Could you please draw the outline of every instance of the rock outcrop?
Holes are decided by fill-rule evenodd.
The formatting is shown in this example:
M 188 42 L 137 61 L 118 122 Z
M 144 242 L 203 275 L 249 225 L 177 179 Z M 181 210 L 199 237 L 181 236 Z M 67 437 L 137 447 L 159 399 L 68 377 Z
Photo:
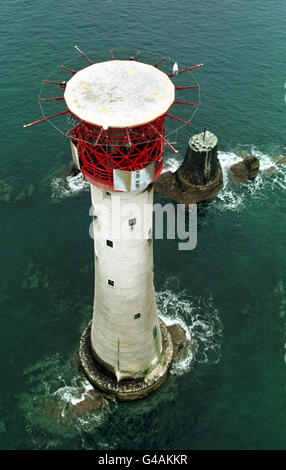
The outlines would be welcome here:
M 233 176 L 238 182 L 245 182 L 248 180 L 253 180 L 257 176 L 259 169 L 260 164 L 258 159 L 251 155 L 246 157 L 241 161 L 237 163 L 230 166 L 230 169 Z
M 73 164 L 72 165 L 69 169 L 68 176 L 74 177 L 78 175 L 78 174 L 82 172 Z
M 286 164 L 286 157 L 285 157 L 281 155 L 275 163 L 277 165 L 281 165 Z
M 184 160 L 178 170 L 174 173 L 170 171 L 163 173 L 159 177 L 154 183 L 154 189 L 159 193 L 172 199 L 181 204 L 195 204 L 199 202 L 212 199 L 219 191 L 223 185 L 223 179 L 221 166 L 217 156 L 218 141 L 216 136 L 209 131 L 205 131 L 193 136 L 189 141 L 188 148 Z
M 172 362 L 176 362 L 178 361 L 184 356 L 186 349 L 188 341 L 185 330 L 183 328 L 180 324 L 177 323 L 170 325 L 167 327 L 171 336 L 173 344 L 173 353 Z
M 199 202 L 213 199 L 217 194 L 223 185 L 222 171 L 220 167 L 217 177 L 210 183 L 208 185 L 202 186 L 188 184 L 182 184 L 177 178 L 177 174 L 170 171 L 163 173 L 154 183 L 154 189 L 159 193 L 181 204 L 195 204 Z
M 86 413 L 100 409 L 106 405 L 105 395 L 101 392 L 94 389 L 88 391 L 85 395 L 84 399 L 75 404 L 70 404 L 68 408 L 67 407 L 67 412 L 70 417 L 81 416 Z

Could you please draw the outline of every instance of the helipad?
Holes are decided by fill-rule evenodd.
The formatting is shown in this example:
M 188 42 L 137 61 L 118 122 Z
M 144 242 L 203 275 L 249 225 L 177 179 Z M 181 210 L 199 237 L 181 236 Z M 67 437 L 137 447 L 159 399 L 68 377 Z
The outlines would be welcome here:
M 154 66 L 134 61 L 112 60 L 91 65 L 79 71 L 68 81 L 64 96 L 65 100 L 70 111 L 80 119 L 86 122 L 106 128 L 110 127 L 115 128 L 133 127 L 150 122 L 166 113 L 173 103 L 175 98 L 175 89 L 174 85 L 168 76 Z

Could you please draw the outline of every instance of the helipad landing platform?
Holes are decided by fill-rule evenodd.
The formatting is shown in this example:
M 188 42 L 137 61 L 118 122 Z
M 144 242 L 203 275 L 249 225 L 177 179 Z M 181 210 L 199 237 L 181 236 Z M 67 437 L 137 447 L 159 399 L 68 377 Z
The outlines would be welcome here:
M 112 60 L 91 65 L 79 71 L 68 81 L 64 96 L 65 100 L 70 111 L 83 121 L 106 128 L 122 128 L 138 126 L 150 122 L 166 113 L 173 103 L 175 98 L 175 87 L 169 77 L 163 72 L 151 65 L 133 61 Z

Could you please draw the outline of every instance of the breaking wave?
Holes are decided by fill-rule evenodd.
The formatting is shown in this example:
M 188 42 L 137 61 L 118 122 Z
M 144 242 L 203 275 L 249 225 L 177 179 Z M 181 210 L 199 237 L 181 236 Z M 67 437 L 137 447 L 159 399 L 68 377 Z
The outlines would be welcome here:
M 73 360 L 67 359 L 58 353 L 42 359 L 24 371 L 23 392 L 17 396 L 18 405 L 26 420 L 26 433 L 29 446 L 36 449 L 63 448 L 74 439 L 83 448 L 98 448 L 107 449 L 111 442 L 105 435 L 106 429 L 112 427 L 114 435 L 118 436 L 118 423 L 124 420 L 128 423 L 135 419 L 140 420 L 147 413 L 151 412 L 160 404 L 165 401 L 169 402 L 174 400 L 177 394 L 177 383 L 174 379 L 166 382 L 160 393 L 150 395 L 149 400 L 145 400 L 126 405 L 119 405 L 109 399 L 101 398 L 102 402 L 96 402 L 96 393 L 88 381 L 78 373 L 79 360 L 76 355 Z M 217 363 L 220 359 L 223 327 L 218 312 L 213 303 L 212 298 L 192 298 L 184 291 L 179 291 L 174 284 L 179 283 L 179 279 L 170 277 L 162 290 L 157 293 L 158 312 L 166 324 L 179 323 L 186 332 L 189 346 L 183 358 L 172 366 L 171 371 L 172 376 L 181 375 L 191 370 L 195 363 Z M 114 443 L 110 448 L 117 448 Z
M 165 160 L 164 167 L 162 173 L 167 172 L 165 171 L 170 171 L 175 172 L 178 168 L 179 167 L 181 162 L 178 160 L 172 157 L 169 157 L 169 158 Z
M 223 328 L 219 313 L 215 306 L 211 297 L 207 298 L 193 298 L 184 291 L 176 293 L 167 285 L 174 280 L 170 278 L 167 282 L 165 288 L 157 293 L 157 304 L 158 312 L 163 321 L 168 325 L 179 323 L 185 331 L 189 343 L 186 353 L 182 359 L 172 365 L 171 373 L 177 375 L 181 375 L 191 369 L 195 363 L 205 363 L 214 364 L 220 361 L 221 347 L 223 335 Z
M 147 414 L 153 412 L 164 401 L 173 402 L 177 393 L 177 385 L 175 381 L 168 381 L 161 389 L 161 393 L 153 394 L 146 400 L 118 404 L 109 397 L 108 400 L 102 397 L 103 404 L 100 408 L 93 410 L 89 407 L 91 395 L 95 392 L 87 380 L 76 373 L 70 361 L 66 361 L 59 353 L 43 359 L 24 371 L 24 386 L 27 391 L 18 395 L 18 405 L 26 420 L 26 438 L 28 442 L 27 447 L 39 450 L 47 449 L 70 448 L 72 442 L 76 442 L 74 447 L 89 450 L 97 449 L 102 450 L 115 449 L 121 446 L 121 437 L 117 430 L 126 427 L 125 432 L 132 440 L 132 433 L 131 426 L 134 426 L 134 421 L 141 423 Z M 84 409 L 80 406 L 84 404 Z
M 43 359 L 24 371 L 24 380 L 29 390 L 29 393 L 23 393 L 18 396 L 19 406 L 24 414 L 27 421 L 26 429 L 30 440 L 36 448 L 41 448 L 42 439 L 37 437 L 38 431 L 39 430 L 50 435 L 57 435 L 64 439 L 69 439 L 77 436 L 82 432 L 91 432 L 104 421 L 110 410 L 111 400 L 106 401 L 103 397 L 101 406 L 93 405 L 93 400 L 96 400 L 94 389 L 86 379 L 75 372 L 70 361 L 65 360 L 59 353 L 52 356 L 43 358 Z M 47 440 L 45 440 L 45 448 L 48 448 Z M 50 445 L 55 445 L 55 441 L 52 440 Z
M 278 187 L 286 190 L 286 164 L 277 164 L 277 157 L 271 156 L 263 153 L 254 147 L 250 147 L 248 152 L 244 151 L 245 155 L 252 155 L 258 158 L 260 162 L 260 167 L 259 172 L 254 181 L 243 183 L 237 183 L 231 175 L 229 167 L 242 159 L 241 151 L 237 152 L 230 152 L 218 151 L 218 157 L 222 167 L 224 183 L 223 187 L 212 203 L 217 209 L 221 211 L 226 209 L 234 211 L 242 209 L 245 205 L 246 201 L 249 196 L 256 198 L 257 197 L 264 198 L 262 189 L 269 188 L 273 190 Z M 80 172 L 77 176 L 59 177 L 54 178 L 51 182 L 52 194 L 52 199 L 61 199 L 77 195 L 81 192 L 89 190 L 89 184 L 83 177 Z M 163 172 L 170 171 L 175 172 L 180 165 L 182 160 L 171 157 L 165 159 Z
M 278 187 L 286 190 L 286 164 L 276 164 L 279 157 L 271 156 L 261 152 L 256 148 L 252 146 L 242 155 L 240 150 L 238 153 L 219 151 L 218 156 L 222 167 L 224 184 L 217 196 L 211 203 L 215 208 L 221 211 L 225 210 L 238 211 L 244 207 L 249 198 L 264 198 L 264 189 L 274 190 Z M 259 172 L 255 180 L 243 183 L 237 183 L 230 174 L 230 166 L 240 161 L 245 156 L 250 154 L 258 158 L 260 162 L 260 167 Z M 165 160 L 164 171 L 176 171 L 181 164 L 181 160 L 171 157 Z
M 243 157 L 231 152 L 218 152 L 218 157 L 222 166 L 224 185 L 222 189 L 212 203 L 217 209 L 221 211 L 226 209 L 234 211 L 238 211 L 243 208 L 250 197 L 263 199 L 265 197 L 264 193 L 264 189 L 268 188 L 274 190 L 278 186 L 285 190 L 286 186 L 286 165 L 276 164 L 277 158 L 272 157 L 261 152 L 254 147 L 252 147 L 248 153 L 258 158 L 260 163 L 260 167 L 259 172 L 255 180 L 243 183 L 237 183 L 232 177 L 229 170 L 230 166 L 240 161 Z
M 73 176 L 68 176 L 65 178 L 58 177 L 53 179 L 51 182 L 52 194 L 52 199 L 61 199 L 72 196 L 76 195 L 83 191 L 87 191 L 89 188 L 89 183 L 83 178 L 82 173 L 77 174 L 79 175 Z

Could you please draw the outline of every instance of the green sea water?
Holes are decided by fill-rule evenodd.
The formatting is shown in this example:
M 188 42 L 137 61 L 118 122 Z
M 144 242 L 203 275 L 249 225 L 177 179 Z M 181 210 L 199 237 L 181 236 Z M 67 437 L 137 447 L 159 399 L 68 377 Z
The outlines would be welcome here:
M 274 163 L 286 152 L 285 119 L 286 114 L 285 91 L 286 4 L 284 0 L 266 1 L 202 0 L 98 1 L 12 0 L 1 5 L 0 80 L 2 137 L 0 167 L 0 307 L 1 317 L 0 340 L 1 353 L 0 410 L 0 449 L 285 449 L 286 438 L 285 417 L 286 412 L 285 361 L 286 347 L 285 206 L 286 166 Z M 190 354 L 173 368 L 164 386 L 145 400 L 127 404 L 111 403 L 102 411 L 71 419 L 67 412 L 89 386 L 76 374 L 74 364 L 80 336 L 92 314 L 93 290 L 93 243 L 89 236 L 90 194 L 82 180 L 67 180 L 66 171 L 71 159 L 69 143 L 47 123 L 24 130 L 22 124 L 42 118 L 36 101 L 41 83 L 60 63 L 74 60 L 74 43 L 97 61 L 110 58 L 109 48 L 125 50 L 128 58 L 141 48 L 140 61 L 151 54 L 159 60 L 165 55 L 187 65 L 205 64 L 191 75 L 201 86 L 202 106 L 190 125 L 172 138 L 180 152 L 176 157 L 167 147 L 165 151 L 166 168 L 176 168 L 183 158 L 189 136 L 206 127 L 219 137 L 219 157 L 224 171 L 224 187 L 214 201 L 198 209 L 198 246 L 192 251 L 178 251 L 177 240 L 154 240 L 155 282 L 159 312 L 166 321 L 181 321 L 196 346 L 195 356 Z M 255 181 L 240 185 L 232 180 L 228 168 L 245 153 L 250 153 L 260 158 L 260 172 Z M 83 59 L 77 56 L 78 64 L 85 66 Z M 157 194 L 155 202 L 165 201 Z

